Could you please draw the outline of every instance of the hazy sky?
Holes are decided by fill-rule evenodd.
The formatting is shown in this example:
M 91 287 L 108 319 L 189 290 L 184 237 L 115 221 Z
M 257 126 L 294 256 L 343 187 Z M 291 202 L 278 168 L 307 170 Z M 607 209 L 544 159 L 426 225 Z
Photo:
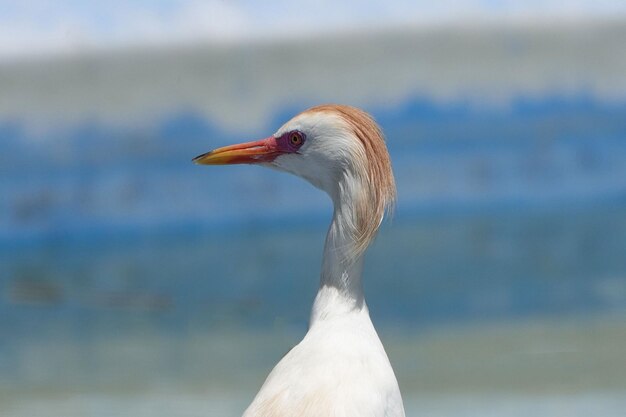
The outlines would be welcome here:
M 485 21 L 551 19 L 585 19 L 596 17 L 626 16 L 626 0 L 458 0 L 402 0 L 390 2 L 367 0 L 304 0 L 300 1 L 206 0 L 0 0 L 0 57 L 41 53 L 73 52 L 78 50 L 149 44 L 180 43 L 196 41 L 245 41 L 251 39 L 308 36 L 329 31 L 364 30 L 397 25 L 433 25 L 459 21 L 475 23 Z

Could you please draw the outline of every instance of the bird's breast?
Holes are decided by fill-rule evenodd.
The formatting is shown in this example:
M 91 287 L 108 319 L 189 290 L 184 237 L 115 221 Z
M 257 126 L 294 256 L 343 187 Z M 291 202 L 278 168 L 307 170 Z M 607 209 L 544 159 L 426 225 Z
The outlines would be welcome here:
M 368 415 L 375 416 L 399 417 L 404 415 L 400 393 L 396 379 L 384 349 L 368 317 L 367 321 L 359 320 L 347 320 L 324 323 L 316 323 L 309 331 L 303 340 L 286 355 L 271 372 L 259 393 L 244 415 L 245 417 L 312 416 L 327 416 L 348 417 Z

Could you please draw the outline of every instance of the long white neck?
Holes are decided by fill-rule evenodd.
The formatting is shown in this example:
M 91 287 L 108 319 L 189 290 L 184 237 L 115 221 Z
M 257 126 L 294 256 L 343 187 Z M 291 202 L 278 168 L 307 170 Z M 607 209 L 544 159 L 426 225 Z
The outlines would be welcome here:
M 365 303 L 361 280 L 363 261 L 363 253 L 355 254 L 355 244 L 353 234 L 350 229 L 351 225 L 355 224 L 353 197 L 358 189 L 355 183 L 348 178 L 341 185 L 337 193 L 330 193 L 334 203 L 334 212 L 332 221 L 327 234 L 324 250 L 320 286 L 313 306 L 310 326 L 322 321 L 353 313 L 367 313 L 367 307 Z

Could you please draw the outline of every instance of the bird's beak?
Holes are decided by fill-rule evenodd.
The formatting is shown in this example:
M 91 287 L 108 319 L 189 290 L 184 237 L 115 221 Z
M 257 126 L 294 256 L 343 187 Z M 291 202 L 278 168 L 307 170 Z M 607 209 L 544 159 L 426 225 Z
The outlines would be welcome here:
M 282 153 L 279 149 L 275 137 L 271 137 L 257 141 L 249 142 L 227 146 L 216 149 L 198 156 L 193 159 L 193 163 L 204 165 L 248 164 L 267 162 L 273 161 L 276 157 Z

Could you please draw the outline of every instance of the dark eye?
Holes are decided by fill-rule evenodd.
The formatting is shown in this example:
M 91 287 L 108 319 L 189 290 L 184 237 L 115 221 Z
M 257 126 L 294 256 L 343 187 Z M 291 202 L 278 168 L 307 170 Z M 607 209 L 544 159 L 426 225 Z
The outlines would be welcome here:
M 295 146 L 299 146 L 301 145 L 303 140 L 301 134 L 298 132 L 293 132 L 289 134 L 289 141 L 291 145 Z

